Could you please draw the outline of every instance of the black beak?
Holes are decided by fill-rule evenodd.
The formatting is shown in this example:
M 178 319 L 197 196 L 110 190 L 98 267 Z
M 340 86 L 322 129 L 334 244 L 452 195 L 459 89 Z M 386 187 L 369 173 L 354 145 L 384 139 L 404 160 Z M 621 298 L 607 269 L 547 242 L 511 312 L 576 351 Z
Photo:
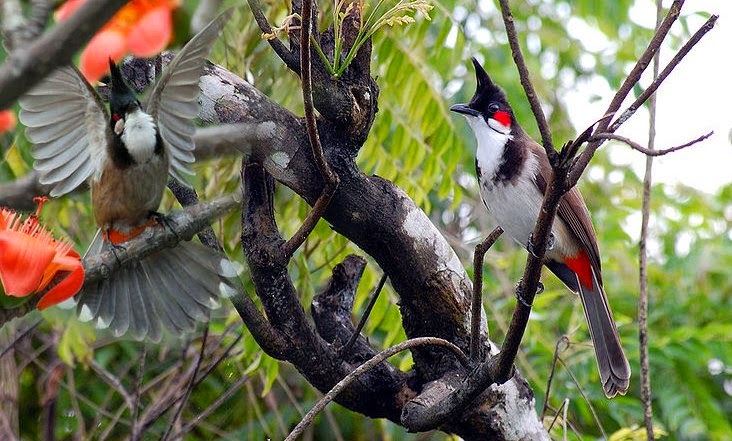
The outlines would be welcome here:
M 450 110 L 454 112 L 463 114 L 467 115 L 476 116 L 476 117 L 480 116 L 480 112 L 466 105 L 462 104 L 457 104 L 450 107 Z

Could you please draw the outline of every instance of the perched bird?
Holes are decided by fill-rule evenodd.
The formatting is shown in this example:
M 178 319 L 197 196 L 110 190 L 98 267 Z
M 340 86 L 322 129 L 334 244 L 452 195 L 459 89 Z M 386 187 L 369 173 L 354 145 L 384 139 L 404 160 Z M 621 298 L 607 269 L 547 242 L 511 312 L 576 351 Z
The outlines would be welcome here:
M 193 120 L 198 114 L 199 81 L 206 57 L 231 13 L 227 10 L 194 36 L 172 60 L 143 105 L 125 82 L 119 68 L 111 61 L 109 113 L 93 88 L 73 65 L 60 67 L 19 100 L 21 121 L 26 127 L 26 135 L 33 143 L 34 168 L 40 173 L 40 183 L 52 185 L 51 196 L 62 196 L 87 181 L 91 188 L 94 217 L 100 229 L 87 254 L 93 254 L 117 247 L 164 219 L 157 212 L 169 174 L 184 183 L 181 173 L 192 174 L 188 166 L 194 161 Z M 198 243 L 181 241 L 176 247 L 164 249 L 122 268 L 108 279 L 85 286 L 76 297 L 79 316 L 82 320 L 96 320 L 98 327 L 109 327 L 116 336 L 128 333 L 137 339 L 160 340 L 163 328 L 175 336 L 194 329 L 196 321 L 207 320 L 210 310 L 218 306 L 218 295 L 230 293 L 231 263 L 222 255 Z
M 451 106 L 451 110 L 464 115 L 477 138 L 476 170 L 481 197 L 489 212 L 506 233 L 522 246 L 530 248 L 530 236 L 535 226 L 551 172 L 550 164 L 544 149 L 526 134 L 517 121 L 503 90 L 493 82 L 478 61 L 473 57 L 477 80 L 477 90 L 469 103 Z M 561 198 L 543 263 L 569 288 L 580 294 L 594 347 L 604 392 L 607 397 L 625 393 L 629 386 L 630 368 L 622 347 L 603 286 L 599 251 L 589 213 L 582 197 L 575 187 Z

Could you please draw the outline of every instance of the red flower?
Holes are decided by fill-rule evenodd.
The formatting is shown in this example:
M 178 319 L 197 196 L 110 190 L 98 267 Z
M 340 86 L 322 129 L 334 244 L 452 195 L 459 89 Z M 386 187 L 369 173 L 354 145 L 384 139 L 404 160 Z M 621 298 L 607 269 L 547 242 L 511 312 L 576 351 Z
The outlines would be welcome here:
M 80 60 L 80 69 L 86 78 L 91 82 L 98 80 L 108 71 L 108 59 L 112 58 L 116 63 L 127 53 L 142 57 L 150 57 L 162 51 L 170 42 L 172 38 L 172 11 L 179 6 L 180 0 L 131 0 L 116 13 L 110 20 L 92 39 L 82 53 Z M 85 0 L 69 0 L 56 11 L 57 20 L 63 20 L 70 16 Z
M 4 133 L 11 130 L 15 127 L 17 121 L 14 113 L 10 110 L 0 110 L 0 134 Z
M 39 310 L 69 299 L 81 289 L 84 279 L 84 271 L 79 254 L 67 242 L 55 240 L 52 235 L 39 221 L 38 215 L 45 198 L 37 198 L 39 205 L 36 215 L 32 215 L 23 220 L 19 214 L 9 209 L 0 208 L 0 277 L 6 296 L 22 297 L 44 292 L 37 306 Z M 61 280 L 49 288 L 49 284 L 58 276 L 62 276 Z

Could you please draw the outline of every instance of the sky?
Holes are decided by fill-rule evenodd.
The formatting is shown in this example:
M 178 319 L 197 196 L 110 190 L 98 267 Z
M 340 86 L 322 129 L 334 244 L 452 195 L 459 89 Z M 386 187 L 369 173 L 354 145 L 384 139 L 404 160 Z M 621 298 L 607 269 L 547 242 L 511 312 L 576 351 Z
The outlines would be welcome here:
M 683 144 L 713 130 L 714 135 L 701 143 L 683 150 L 659 157 L 654 160 L 653 177 L 654 182 L 675 183 L 680 182 L 710 193 L 716 192 L 724 185 L 732 182 L 732 145 L 729 140 L 732 126 L 732 0 L 686 0 L 681 15 L 689 15 L 698 11 L 718 14 L 719 18 L 715 26 L 681 62 L 657 91 L 657 123 L 656 148 L 661 149 Z M 584 129 L 606 109 L 614 91 L 597 84 L 583 84 L 566 97 L 569 108 L 581 110 L 571 113 L 573 123 L 578 130 Z M 644 110 L 637 112 L 617 133 L 628 137 L 645 146 L 648 141 L 648 113 Z M 641 177 L 645 167 L 645 157 L 622 144 L 604 146 L 610 149 L 613 160 L 629 164 Z M 637 0 L 629 15 L 633 21 L 647 27 L 655 26 L 655 0 Z M 666 45 L 661 52 L 661 70 L 676 52 Z M 707 18 L 694 16 L 689 23 L 692 34 L 702 25 Z M 652 68 L 650 65 L 641 84 L 646 87 L 650 81 Z M 588 97 L 599 92 L 602 99 L 592 104 Z M 668 7 L 672 1 L 664 1 L 664 7 Z M 602 45 L 602 40 L 592 43 Z

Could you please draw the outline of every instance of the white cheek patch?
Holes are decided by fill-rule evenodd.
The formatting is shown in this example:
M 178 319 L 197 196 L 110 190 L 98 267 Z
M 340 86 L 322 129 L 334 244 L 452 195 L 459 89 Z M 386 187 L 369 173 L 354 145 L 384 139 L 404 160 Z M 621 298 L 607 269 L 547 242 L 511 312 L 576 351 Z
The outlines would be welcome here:
M 488 118 L 488 124 L 490 128 L 502 134 L 506 135 L 510 134 L 510 126 L 506 126 L 501 123 L 497 120 L 492 118 Z
M 124 120 L 122 119 L 118 119 L 120 120 L 117 120 L 114 126 L 114 130 L 115 134 L 120 135 L 124 130 Z

